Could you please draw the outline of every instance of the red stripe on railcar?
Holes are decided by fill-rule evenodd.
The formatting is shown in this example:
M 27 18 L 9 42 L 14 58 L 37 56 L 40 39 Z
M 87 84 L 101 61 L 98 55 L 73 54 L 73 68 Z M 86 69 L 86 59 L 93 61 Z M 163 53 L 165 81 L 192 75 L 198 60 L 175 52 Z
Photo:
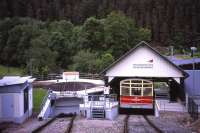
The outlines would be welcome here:
M 120 96 L 120 103 L 131 104 L 152 104 L 153 102 L 153 96 Z

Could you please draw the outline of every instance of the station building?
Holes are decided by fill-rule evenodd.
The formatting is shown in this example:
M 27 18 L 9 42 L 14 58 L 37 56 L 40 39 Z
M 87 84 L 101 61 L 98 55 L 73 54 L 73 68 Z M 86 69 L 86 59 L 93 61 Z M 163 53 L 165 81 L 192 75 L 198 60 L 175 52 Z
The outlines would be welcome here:
M 142 41 L 135 47 L 129 51 L 104 70 L 102 73 L 106 78 L 106 85 L 113 89 L 110 92 L 118 94 L 119 108 L 119 112 L 123 113 L 128 111 L 132 111 L 136 108 L 144 108 L 150 111 L 154 111 L 155 105 L 154 107 L 155 101 L 154 88 L 153 86 L 152 93 L 144 94 L 147 89 L 152 87 L 156 82 L 163 82 L 167 83 L 169 87 L 169 91 L 170 101 L 177 101 L 178 98 L 182 101 L 185 101 L 185 94 L 184 81 L 189 75 L 182 69 L 167 58 L 154 49 L 146 42 Z M 151 108 L 146 107 L 141 105 L 147 101 L 151 99 L 144 99 L 149 95 L 153 96 L 152 99 L 152 104 Z M 141 97 L 144 101 L 138 106 L 133 106 L 135 101 L 140 101 L 138 96 L 144 96 Z M 150 83 L 151 81 L 151 86 L 145 87 L 146 82 Z M 130 96 L 128 97 L 124 97 L 124 101 L 122 96 Z M 130 102 L 125 104 L 122 102 Z M 138 97 L 133 97 L 137 95 Z

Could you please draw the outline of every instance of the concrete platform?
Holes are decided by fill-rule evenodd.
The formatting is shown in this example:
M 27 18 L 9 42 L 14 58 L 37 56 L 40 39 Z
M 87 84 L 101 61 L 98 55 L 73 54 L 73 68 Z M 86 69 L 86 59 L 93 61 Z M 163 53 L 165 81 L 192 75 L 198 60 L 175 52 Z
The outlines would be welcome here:
M 156 100 L 156 104 L 158 108 L 158 111 L 167 111 L 182 112 L 187 112 L 186 107 L 180 103 L 178 102 L 171 102 L 168 100 L 162 100 L 158 99 L 160 100 Z
M 94 108 L 98 109 L 99 108 L 103 108 L 105 112 L 105 119 L 114 120 L 118 115 L 118 102 L 116 101 L 112 102 L 108 101 L 103 102 L 105 101 L 90 101 L 86 102 L 82 104 L 80 104 L 80 110 L 85 117 L 89 119 L 92 118 L 92 110 L 90 109 Z

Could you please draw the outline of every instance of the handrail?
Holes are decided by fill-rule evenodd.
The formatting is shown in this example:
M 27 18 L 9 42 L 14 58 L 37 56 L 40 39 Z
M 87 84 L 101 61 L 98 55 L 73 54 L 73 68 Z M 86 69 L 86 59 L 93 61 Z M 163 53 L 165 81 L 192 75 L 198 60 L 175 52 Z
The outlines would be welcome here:
M 111 94 L 109 95 L 88 95 L 88 101 L 90 104 L 90 110 L 94 107 L 103 107 L 105 109 L 107 106 L 107 100 L 110 108 L 111 102 L 117 101 L 117 95 L 115 94 Z
M 40 109 L 41 111 L 45 103 L 49 96 L 50 92 L 50 90 L 48 90 L 47 93 L 43 99 L 41 105 L 40 104 Z
M 199 110 L 200 109 L 198 109 L 200 105 L 194 101 L 196 100 L 200 100 L 200 96 L 192 96 L 188 97 L 188 112 L 193 119 L 196 120 L 198 119 L 198 115 L 200 114 L 198 114 Z

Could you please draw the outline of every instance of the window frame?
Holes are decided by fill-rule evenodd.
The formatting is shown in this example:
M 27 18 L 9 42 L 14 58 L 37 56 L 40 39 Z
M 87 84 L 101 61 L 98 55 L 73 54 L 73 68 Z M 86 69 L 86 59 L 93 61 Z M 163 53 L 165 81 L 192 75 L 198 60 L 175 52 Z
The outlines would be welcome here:
M 144 96 L 144 92 L 144 88 L 150 88 L 151 90 L 151 95 L 145 95 L 146 96 L 153 96 L 153 82 L 151 80 L 141 79 L 124 79 L 126 80 L 121 80 L 120 83 L 120 95 L 123 96 Z M 139 95 L 133 95 L 132 91 L 134 88 L 141 89 L 141 94 Z M 123 88 L 125 88 L 129 89 L 129 95 L 125 95 L 121 94 L 123 93 Z

